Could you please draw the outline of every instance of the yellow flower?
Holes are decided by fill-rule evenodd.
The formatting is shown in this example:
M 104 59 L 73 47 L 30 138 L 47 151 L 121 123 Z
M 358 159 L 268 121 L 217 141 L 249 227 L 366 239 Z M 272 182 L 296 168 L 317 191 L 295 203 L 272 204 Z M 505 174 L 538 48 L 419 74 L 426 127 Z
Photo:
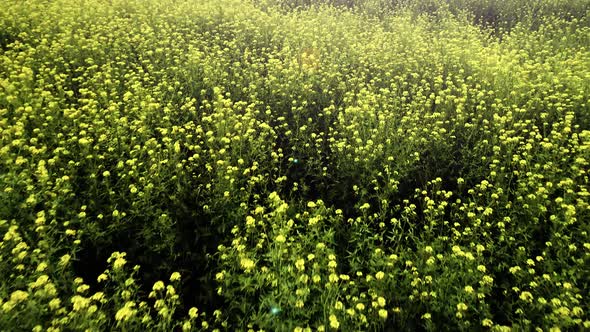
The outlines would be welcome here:
M 379 306 L 384 307 L 386 305 L 386 301 L 385 298 L 382 297 L 378 297 L 377 301 Z
M 335 283 L 338 282 L 339 278 L 337 274 L 336 274 L 333 273 L 329 275 L 329 280 L 331 283 Z
M 332 314 L 332 315 L 329 316 L 330 326 L 331 327 L 334 329 L 338 329 L 340 325 L 336 316 Z
M 384 278 L 385 277 L 385 273 L 381 271 L 380 271 L 376 273 L 375 278 L 378 280 L 380 280 Z
M 388 314 L 387 310 L 383 309 L 380 309 L 379 312 L 379 316 L 383 319 L 387 319 L 388 315 Z
M 181 278 L 181 276 L 179 272 L 173 272 L 171 275 L 169 280 L 172 282 L 179 281 Z
M 126 260 L 122 256 L 118 256 L 120 257 L 117 257 L 113 264 L 113 269 L 115 270 L 119 270 L 126 264 Z
M 194 307 L 192 307 L 190 308 L 188 313 L 190 318 L 193 319 L 197 318 L 198 316 L 198 309 Z
M 295 263 L 296 268 L 300 271 L 303 271 L 305 268 L 305 260 L 303 259 L 298 259 Z
M 171 296 L 176 295 L 176 292 L 173 286 L 172 285 L 168 285 L 166 288 L 167 294 Z
M 102 292 L 96 292 L 95 294 L 91 296 L 91 299 L 95 301 L 99 301 L 103 299 L 104 299 L 104 293 Z
M 37 280 L 33 283 L 30 284 L 31 288 L 38 288 L 43 286 L 49 281 L 49 277 L 46 275 L 41 275 L 41 276 L 37 278 Z
M 316 225 L 320 220 L 320 217 L 313 217 L 309 219 L 308 222 L 309 225 L 312 226 Z
M 76 295 L 71 298 L 71 302 L 73 303 L 73 310 L 76 311 L 80 311 L 87 308 L 88 307 L 90 303 L 90 299 L 77 295 Z
M 48 305 L 51 310 L 55 310 L 59 308 L 61 304 L 61 300 L 59 298 L 55 298 L 51 300 Z
M 90 287 L 87 285 L 83 284 L 83 285 L 78 286 L 76 290 L 79 293 L 83 293 L 87 291 Z
M 533 296 L 530 292 L 526 291 L 523 292 L 519 295 L 521 296 L 519 296 L 522 301 L 529 302 L 529 303 L 532 302 Z
M 570 314 L 570 310 L 566 307 L 561 307 L 556 310 L 557 314 L 558 313 L 562 316 L 569 316 Z
M 165 289 L 165 285 L 162 281 L 159 281 L 155 282 L 152 288 L 153 291 L 159 291 Z
M 278 235 L 277 237 L 276 235 L 275 241 L 279 243 L 283 243 L 287 240 L 286 239 L 283 235 Z
M 48 266 L 47 263 L 43 262 L 41 262 L 37 267 L 36 271 L 38 272 L 42 272 L 46 270 Z
M 58 264 L 58 265 L 62 267 L 66 266 L 69 262 L 71 258 L 72 257 L 68 254 L 64 254 L 66 255 L 61 256 L 60 260 Z
M 253 227 L 255 224 L 255 219 L 251 216 L 247 216 L 246 219 L 246 226 L 249 227 Z
M 250 270 L 255 267 L 255 263 L 253 260 L 243 257 L 245 258 L 241 258 L 240 263 L 241 267 L 245 270 L 247 271 Z
M 30 295 L 26 292 L 21 290 L 17 290 L 13 292 L 10 297 L 10 301 L 14 303 L 19 303 L 25 301 L 29 296 Z
M 118 321 L 125 321 L 134 316 L 137 310 L 133 309 L 135 307 L 135 303 L 131 301 L 129 301 L 125 303 L 124 307 L 118 310 L 115 315 L 115 319 Z
M 584 313 L 582 309 L 582 308 L 576 306 L 576 307 L 573 308 L 572 311 L 573 316 L 578 316 L 578 317 L 582 315 Z
M 489 276 L 486 275 L 482 277 L 482 283 L 484 284 L 491 285 L 493 282 L 493 278 Z

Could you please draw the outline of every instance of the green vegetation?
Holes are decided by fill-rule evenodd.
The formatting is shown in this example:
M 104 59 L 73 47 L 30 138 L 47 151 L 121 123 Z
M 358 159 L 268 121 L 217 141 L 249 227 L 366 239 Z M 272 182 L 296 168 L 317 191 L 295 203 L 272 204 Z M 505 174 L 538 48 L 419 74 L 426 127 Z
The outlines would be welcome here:
M 285 1 L 271 0 L 3 0 L 0 19 L 0 331 L 407 331 L 421 330 L 444 331 L 549 331 L 590 329 L 590 14 L 588 1 L 365 0 Z

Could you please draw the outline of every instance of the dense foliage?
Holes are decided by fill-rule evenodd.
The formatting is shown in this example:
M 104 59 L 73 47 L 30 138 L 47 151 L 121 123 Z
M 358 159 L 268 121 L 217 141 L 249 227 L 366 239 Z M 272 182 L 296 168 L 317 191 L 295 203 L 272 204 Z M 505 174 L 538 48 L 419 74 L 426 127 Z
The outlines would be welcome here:
M 126 331 L 219 330 L 239 331 L 530 330 L 549 331 L 590 329 L 590 191 L 590 20 L 587 1 L 482 1 L 464 0 L 432 1 L 115 0 L 3 0 L 0 21 L 0 330 L 15 331 Z

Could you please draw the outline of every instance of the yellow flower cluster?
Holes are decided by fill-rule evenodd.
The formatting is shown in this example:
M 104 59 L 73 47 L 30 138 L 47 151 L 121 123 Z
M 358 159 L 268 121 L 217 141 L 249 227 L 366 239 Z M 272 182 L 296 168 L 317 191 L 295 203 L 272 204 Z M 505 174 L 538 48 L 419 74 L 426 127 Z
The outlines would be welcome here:
M 493 3 L 471 0 L 443 1 L 392 1 L 206 0 L 84 1 L 4 0 L 0 17 L 0 325 L 4 330 L 95 331 L 115 328 L 125 330 L 262 330 L 275 331 L 419 329 L 434 330 L 590 330 L 590 307 L 586 299 L 590 253 L 590 190 L 588 182 L 590 158 L 590 66 L 588 7 L 584 1 L 530 3 L 520 0 Z M 181 306 L 196 300 L 223 304 L 213 313 Z

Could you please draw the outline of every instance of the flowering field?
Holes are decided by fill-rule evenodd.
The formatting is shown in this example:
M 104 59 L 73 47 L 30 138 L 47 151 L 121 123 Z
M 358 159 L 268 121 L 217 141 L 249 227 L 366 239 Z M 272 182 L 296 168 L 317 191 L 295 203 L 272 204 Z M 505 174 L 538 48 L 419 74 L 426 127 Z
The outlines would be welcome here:
M 590 330 L 590 3 L 585 0 L 552 1 L 398 0 L 289 0 L 2 0 L 0 18 L 0 331 L 567 331 Z

